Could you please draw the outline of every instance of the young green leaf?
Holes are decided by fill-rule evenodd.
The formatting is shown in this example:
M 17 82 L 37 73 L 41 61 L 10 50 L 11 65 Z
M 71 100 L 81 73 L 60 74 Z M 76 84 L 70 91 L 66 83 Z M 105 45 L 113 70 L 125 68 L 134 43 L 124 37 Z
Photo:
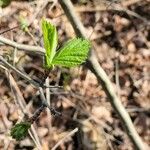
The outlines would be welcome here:
M 52 64 L 55 65 L 60 65 L 66 67 L 74 67 L 82 63 L 86 60 L 90 46 L 90 42 L 88 40 L 79 38 L 75 38 L 75 39 L 69 41 L 61 48 L 57 51 L 52 61 Z
M 45 62 L 44 66 L 49 69 L 50 67 L 51 69 L 51 63 L 54 56 L 56 52 L 57 43 L 58 41 L 57 36 L 57 32 L 56 27 L 45 20 L 43 18 L 42 23 L 42 28 L 44 43 L 44 47 L 46 51 L 45 56 L 45 60 L 44 64 Z
M 11 0 L 0 0 L 0 7 L 3 7 L 1 8 L 8 6 L 10 4 Z
M 28 130 L 31 126 L 31 123 L 27 122 L 21 122 L 17 124 L 11 129 L 11 135 L 14 139 L 18 140 L 22 140 L 23 139 L 27 136 L 28 132 Z

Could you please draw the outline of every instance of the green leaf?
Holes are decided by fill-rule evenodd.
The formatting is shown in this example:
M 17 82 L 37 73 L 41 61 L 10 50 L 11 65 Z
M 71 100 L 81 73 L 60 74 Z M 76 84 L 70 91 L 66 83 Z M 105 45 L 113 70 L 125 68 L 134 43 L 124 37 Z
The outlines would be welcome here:
M 49 68 L 51 68 L 51 63 L 54 56 L 56 52 L 56 49 L 58 40 L 56 27 L 48 22 L 44 19 L 42 21 L 42 29 L 43 35 L 44 45 L 45 51 L 46 49 L 45 58 L 44 67 Z
M 57 51 L 53 59 L 52 64 L 55 65 L 60 65 L 66 67 L 74 67 L 81 64 L 82 63 L 86 60 L 89 50 L 90 46 L 90 42 L 88 40 L 79 38 L 74 38 L 76 39 L 73 39 L 69 41 L 61 48 Z
M 1 8 L 8 6 L 10 4 L 11 0 L 0 0 L 0 7 L 3 7 Z
M 28 133 L 28 129 L 31 127 L 31 123 L 27 122 L 22 122 L 17 124 L 11 129 L 11 133 L 10 133 L 13 138 L 17 140 L 21 140 L 25 138 L 26 137 Z

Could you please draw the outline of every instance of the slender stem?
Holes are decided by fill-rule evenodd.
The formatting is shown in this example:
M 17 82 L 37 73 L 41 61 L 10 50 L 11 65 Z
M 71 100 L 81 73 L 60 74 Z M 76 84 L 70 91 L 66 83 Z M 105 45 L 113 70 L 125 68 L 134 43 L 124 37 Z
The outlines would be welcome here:
M 52 114 L 52 115 L 57 116 L 61 116 L 61 113 L 57 111 L 53 108 L 49 106 L 47 102 L 42 88 L 40 86 L 39 89 L 40 96 L 44 106 L 48 107 Z
M 46 106 L 45 104 L 42 104 L 40 108 L 38 109 L 37 110 L 33 115 L 30 119 L 29 117 L 29 121 L 32 125 L 33 123 L 33 122 L 37 120 L 39 116 Z
M 41 87 L 50 88 L 63 88 L 60 86 L 50 86 L 46 87 L 45 85 L 41 85 L 41 84 L 33 80 L 28 76 L 21 72 L 21 71 L 17 69 L 9 63 L 1 56 L 0 55 L 0 60 L 8 69 L 12 69 L 14 71 L 21 77 L 30 83 L 37 88 Z
M 78 128 L 76 128 L 73 130 L 63 138 L 50 150 L 56 150 L 61 144 L 65 142 L 66 139 L 73 135 L 77 132 L 78 132 Z
M 20 26 L 16 26 L 5 30 L 1 32 L 0 31 L 0 35 L 5 33 L 6 32 L 13 30 L 19 27 Z
M 20 71 L 18 70 L 4 59 L 1 55 L 0 57 L 0 61 L 4 62 L 3 63 L 4 65 L 5 63 L 5 65 L 8 69 L 12 69 L 14 71 L 19 75 L 21 76 L 19 77 L 21 77 L 27 81 L 29 82 L 36 87 L 39 87 L 40 85 L 40 84 L 36 82 L 26 75 Z
M 32 52 L 34 55 L 36 53 L 42 55 L 43 57 L 45 50 L 41 47 L 35 46 L 31 46 L 23 44 L 19 44 L 15 42 L 5 38 L 1 36 L 0 37 L 0 42 L 3 43 L 7 44 L 8 45 L 16 48 L 20 50 L 23 50 L 27 52 Z

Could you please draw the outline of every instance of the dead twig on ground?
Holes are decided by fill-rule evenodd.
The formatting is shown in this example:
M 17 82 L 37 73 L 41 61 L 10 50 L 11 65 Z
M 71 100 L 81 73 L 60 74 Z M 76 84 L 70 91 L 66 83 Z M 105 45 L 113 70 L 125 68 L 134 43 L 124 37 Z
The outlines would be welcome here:
M 78 132 L 78 128 L 76 128 L 73 130 L 63 138 L 50 150 L 56 150 L 61 144 L 65 142 L 65 140 L 72 136 L 73 135 L 77 132 Z

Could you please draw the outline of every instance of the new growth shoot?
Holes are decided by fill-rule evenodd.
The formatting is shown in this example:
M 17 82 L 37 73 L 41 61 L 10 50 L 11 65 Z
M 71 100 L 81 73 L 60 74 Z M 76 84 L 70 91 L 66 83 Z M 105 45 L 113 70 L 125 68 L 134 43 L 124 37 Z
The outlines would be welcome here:
M 44 65 L 43 65 L 45 69 L 46 70 L 50 71 L 54 66 L 71 67 L 74 67 L 79 65 L 84 62 L 87 58 L 90 47 L 90 43 L 87 39 L 77 38 L 72 39 L 66 42 L 61 48 L 57 50 L 58 38 L 56 27 L 44 19 L 42 19 L 42 27 L 44 46 L 45 50 Z M 21 140 L 25 138 L 27 136 L 28 130 L 31 126 L 32 123 L 38 118 L 40 114 L 44 109 L 45 107 L 49 107 L 48 106 L 42 105 L 32 117 L 20 123 L 17 123 L 11 130 L 11 136 L 17 140 Z M 54 110 L 51 109 L 51 112 L 54 113 Z

